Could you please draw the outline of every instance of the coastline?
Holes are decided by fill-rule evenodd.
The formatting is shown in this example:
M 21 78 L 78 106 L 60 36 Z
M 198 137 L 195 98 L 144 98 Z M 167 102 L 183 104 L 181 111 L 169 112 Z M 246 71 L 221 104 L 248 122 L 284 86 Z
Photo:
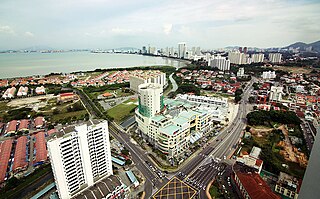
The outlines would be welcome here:
M 0 68 L 3 72 L 1 74 L 0 79 L 7 79 L 22 78 L 48 75 L 52 73 L 59 73 L 66 74 L 82 72 L 91 72 L 100 69 L 102 70 L 111 69 L 115 70 L 120 69 L 140 67 L 161 66 L 172 66 L 176 68 L 180 68 L 185 66 L 190 62 L 187 60 L 176 59 L 170 57 L 123 53 L 102 53 L 78 52 L 44 53 L 35 52 L 31 53 L 6 53 L 0 54 L 0 62 L 4 61 L 0 64 Z M 86 57 L 83 60 L 82 56 Z M 3 58 L 4 55 L 8 55 L 7 56 Z M 58 64 L 58 67 L 54 66 Z

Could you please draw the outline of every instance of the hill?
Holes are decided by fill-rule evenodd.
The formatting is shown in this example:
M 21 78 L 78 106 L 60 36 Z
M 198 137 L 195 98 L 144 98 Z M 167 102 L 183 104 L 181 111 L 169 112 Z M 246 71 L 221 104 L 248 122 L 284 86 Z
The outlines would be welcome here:
M 297 42 L 286 47 L 283 48 L 290 48 L 290 47 L 294 48 L 298 48 L 303 51 L 305 51 L 307 48 L 312 47 L 312 51 L 320 52 L 320 40 L 312 43 L 307 44 L 302 42 Z

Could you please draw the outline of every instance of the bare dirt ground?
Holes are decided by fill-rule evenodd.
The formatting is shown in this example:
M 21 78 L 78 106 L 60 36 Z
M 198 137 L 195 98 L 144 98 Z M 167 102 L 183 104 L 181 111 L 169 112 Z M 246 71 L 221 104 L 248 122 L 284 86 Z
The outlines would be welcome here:
M 277 70 L 281 70 L 290 72 L 295 73 L 302 73 L 309 74 L 312 70 L 312 69 L 305 67 L 291 67 L 281 66 L 274 69 Z
M 41 102 L 46 101 L 53 98 L 55 98 L 57 97 L 52 94 L 48 94 L 50 95 L 43 95 L 39 96 L 31 97 L 16 99 L 13 100 L 8 103 L 7 106 L 13 107 L 26 106 L 30 104 L 40 103 Z
M 282 130 L 283 133 L 285 137 L 285 140 L 278 143 L 278 146 L 280 146 L 284 149 L 282 150 L 280 150 L 280 154 L 288 161 L 299 163 L 301 167 L 306 167 L 308 162 L 305 154 L 301 152 L 299 152 L 297 148 L 293 146 L 288 136 L 288 130 L 285 125 L 281 125 L 278 129 Z
M 254 126 L 256 127 L 251 127 L 250 132 L 253 135 L 257 137 L 266 137 L 268 133 L 269 134 L 273 129 L 274 128 L 269 128 L 262 126 Z
M 278 129 L 282 130 L 282 132 L 285 138 L 284 140 L 277 143 L 277 146 L 283 147 L 282 148 L 279 153 L 288 161 L 297 163 L 302 167 L 306 167 L 308 163 L 307 156 L 303 153 L 298 150 L 290 141 L 287 127 L 284 125 L 282 125 L 277 128 Z M 273 130 L 273 128 L 269 128 L 262 126 L 258 126 L 254 127 L 251 127 L 250 132 L 252 135 L 256 137 L 256 139 L 263 143 L 267 142 L 266 138 L 269 133 Z

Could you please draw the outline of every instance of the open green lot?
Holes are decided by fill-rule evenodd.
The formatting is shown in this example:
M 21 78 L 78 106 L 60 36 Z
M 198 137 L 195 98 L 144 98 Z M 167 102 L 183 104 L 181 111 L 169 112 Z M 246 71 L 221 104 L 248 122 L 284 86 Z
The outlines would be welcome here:
M 115 122 L 119 122 L 118 123 L 124 120 L 130 116 L 134 115 L 134 111 L 137 106 L 135 103 L 138 101 L 135 99 L 130 99 L 108 110 L 106 113 L 109 117 L 113 118 Z
M 216 198 L 222 198 L 223 195 L 219 192 L 219 190 L 217 186 L 217 184 L 215 181 L 211 187 L 210 186 L 209 192 L 211 196 L 211 197 Z
M 50 122 L 54 122 L 63 123 L 63 121 L 71 121 L 82 120 L 84 119 L 86 114 L 87 114 L 87 111 L 85 110 L 79 110 L 81 111 L 69 112 L 63 113 L 52 115 L 50 120 L 52 121 Z
M 301 167 L 298 163 L 292 162 L 285 160 L 283 156 L 279 152 L 282 148 L 276 145 L 285 138 L 281 131 L 282 130 L 274 129 L 270 132 L 262 135 L 257 136 L 253 135 L 249 138 L 243 138 L 242 143 L 243 141 L 242 151 L 246 151 L 249 153 L 253 146 L 256 146 L 262 149 L 262 151 L 260 155 L 260 159 L 264 161 L 263 165 L 263 169 L 264 169 L 270 172 L 278 175 L 280 171 L 287 173 L 294 176 L 302 179 L 306 168 Z M 288 165 L 288 168 L 284 167 L 283 164 Z

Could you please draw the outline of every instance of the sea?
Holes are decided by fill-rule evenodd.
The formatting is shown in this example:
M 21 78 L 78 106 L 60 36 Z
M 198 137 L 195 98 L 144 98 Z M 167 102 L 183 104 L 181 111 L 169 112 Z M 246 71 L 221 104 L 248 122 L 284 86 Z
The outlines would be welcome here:
M 119 68 L 124 68 L 142 66 L 150 66 L 169 65 L 178 68 L 185 66 L 186 62 L 170 58 L 160 57 L 146 56 L 134 54 L 99 53 L 93 53 L 86 51 L 84 52 L 70 52 L 48 53 L 35 53 L 37 52 L 29 53 L 0 53 L 0 78 L 7 78 L 22 77 L 38 75 L 44 75 L 52 73 L 66 73 L 82 71 L 91 71 L 96 69 Z

